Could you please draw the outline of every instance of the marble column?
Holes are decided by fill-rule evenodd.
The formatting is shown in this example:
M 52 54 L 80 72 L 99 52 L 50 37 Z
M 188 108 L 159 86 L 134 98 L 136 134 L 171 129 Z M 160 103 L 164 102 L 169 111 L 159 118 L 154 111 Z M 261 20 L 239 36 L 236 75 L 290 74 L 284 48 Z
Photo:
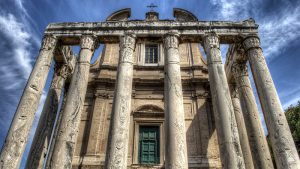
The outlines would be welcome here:
M 29 155 L 27 159 L 26 167 L 24 168 L 31 169 L 39 169 L 43 167 L 49 146 L 52 133 L 60 102 L 62 92 L 64 85 L 66 79 L 73 70 L 73 65 L 66 63 L 64 64 L 60 63 L 56 63 L 54 70 L 54 73 L 51 85 L 49 90 L 47 96 L 39 121 L 34 137 L 31 147 Z
M 135 47 L 135 35 L 131 33 L 125 33 L 125 35 L 120 37 L 120 52 L 119 61 L 115 91 L 114 97 L 112 114 L 109 139 L 106 157 L 106 169 L 126 169 L 127 167 L 128 146 L 129 136 L 129 131 L 131 108 L 132 85 L 133 73 L 133 54 Z
M 182 84 L 181 77 L 180 62 L 180 58 L 178 48 L 179 44 L 177 32 L 170 32 L 164 37 L 165 59 L 165 68 L 164 66 L 165 74 L 165 92 L 164 96 L 165 98 L 164 104 L 165 106 L 165 122 L 166 134 L 165 169 L 188 169 L 187 145 L 186 141 L 185 118 L 183 100 Z
M 260 39 L 255 35 L 246 37 L 243 42 L 243 46 L 246 52 L 251 68 L 254 79 L 260 100 L 266 123 L 268 130 L 277 168 L 282 169 L 288 168 L 293 169 L 300 168 L 300 163 L 299 158 L 290 130 L 275 87 L 260 46 Z
M 74 152 L 75 144 L 77 137 L 81 115 L 84 104 L 85 97 L 87 89 L 88 79 L 89 81 L 90 60 L 94 52 L 96 45 L 96 40 L 91 36 L 86 35 L 81 37 L 80 52 L 78 60 L 74 71 L 69 89 L 67 96 L 63 114 L 62 113 L 61 121 L 59 125 L 58 133 L 55 142 L 52 156 L 48 158 L 50 158 L 50 169 L 71 169 L 72 165 L 72 160 Z
M 208 33 L 204 38 L 204 47 L 207 58 L 210 87 L 212 98 L 213 106 L 213 110 L 216 124 L 221 160 L 222 164 L 222 168 L 227 169 L 238 168 L 240 169 L 245 167 L 237 129 L 236 125 L 234 112 L 230 95 L 229 89 L 225 72 L 223 64 L 222 64 L 219 40 L 218 36 L 214 33 Z
M 229 88 L 230 88 L 231 93 L 231 97 L 234 110 L 235 117 L 238 129 L 238 131 L 241 147 L 244 159 L 244 161 L 246 169 L 254 169 L 254 168 L 251 151 L 249 143 L 248 138 L 247 132 L 244 119 L 240 101 L 238 91 L 236 85 L 237 84 L 230 84 Z
M 239 63 L 235 62 L 232 66 L 232 71 L 238 90 L 242 105 L 243 109 L 243 113 L 244 119 L 247 122 L 246 125 L 247 134 L 249 139 L 249 142 L 253 156 L 253 161 L 255 168 L 266 169 L 270 169 L 274 168 L 271 157 L 267 142 L 265 137 L 260 117 L 254 94 L 253 93 L 248 75 L 248 72 L 246 63 Z
M 53 57 L 53 54 L 57 41 L 55 37 L 48 35 L 44 37 L 38 58 L 32 71 L 18 106 L 9 130 L 2 149 L 0 159 L 0 168 L 18 169 L 21 161 L 24 150 L 25 149 L 28 137 L 40 99 L 49 71 Z

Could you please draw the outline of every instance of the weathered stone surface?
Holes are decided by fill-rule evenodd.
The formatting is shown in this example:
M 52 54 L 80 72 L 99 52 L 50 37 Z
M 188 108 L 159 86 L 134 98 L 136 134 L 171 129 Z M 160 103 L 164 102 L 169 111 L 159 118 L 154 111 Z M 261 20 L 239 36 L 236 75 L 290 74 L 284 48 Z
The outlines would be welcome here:
M 232 66 L 232 70 L 235 81 L 236 82 L 242 104 L 243 114 L 244 119 L 247 123 L 246 124 L 247 133 L 249 140 L 249 142 L 253 156 L 253 161 L 255 168 L 268 169 L 274 168 L 273 166 L 271 157 L 267 142 L 264 134 L 262 125 L 258 109 L 248 75 L 248 71 L 246 63 L 241 63 L 235 62 Z
M 224 68 L 221 59 L 221 55 L 219 47 L 219 41 L 218 36 L 214 33 L 208 33 L 204 38 L 204 45 L 205 51 L 207 55 L 208 69 L 210 84 L 210 88 L 212 96 L 212 100 L 214 109 L 214 113 L 218 137 L 222 167 L 226 169 L 237 168 L 245 168 L 243 157 L 238 135 L 235 119 L 235 117 L 231 100 L 227 81 Z
M 29 134 L 39 102 L 42 93 L 48 74 L 53 56 L 53 52 L 55 48 L 56 44 L 56 38 L 52 36 L 45 36 L 43 40 L 39 55 L 28 81 L 23 94 L 21 98 L 13 120 L 11 125 L 7 136 L 1 151 L 0 162 L 0 168 L 7 169 L 5 168 L 14 169 L 20 168 L 19 167 L 22 157 L 27 141 Z
M 83 36 L 81 40 L 81 48 L 79 56 L 72 79 L 68 93 L 67 97 L 66 102 L 59 127 L 58 134 L 55 143 L 52 156 L 50 160 L 50 165 L 48 166 L 52 169 L 70 169 L 72 166 L 72 161 L 76 139 L 78 132 L 81 113 L 83 106 L 84 101 L 87 88 L 89 74 L 90 64 L 90 60 L 96 46 L 96 40 L 91 36 Z
M 221 21 L 205 21 L 181 22 L 169 20 L 151 21 L 151 25 L 146 21 L 139 21 L 133 20 L 129 22 L 128 21 L 110 22 L 87 22 L 65 23 L 55 23 L 49 24 L 45 33 L 60 36 L 62 41 L 69 44 L 78 44 L 80 36 L 86 33 L 90 33 L 96 35 L 101 43 L 106 43 L 117 42 L 119 41 L 117 37 L 122 35 L 128 30 L 133 30 L 137 37 L 154 36 L 163 36 L 171 30 L 179 30 L 179 34 L 182 41 L 199 42 L 204 34 L 213 30 L 220 36 L 220 43 L 230 43 L 239 41 L 239 37 L 253 33 L 258 33 L 257 29 L 258 25 L 252 20 L 250 19 L 248 20 L 239 22 Z
M 130 121 L 131 103 L 133 71 L 133 54 L 135 47 L 135 36 L 131 33 L 127 33 L 120 37 L 120 53 L 118 70 L 116 86 L 114 98 L 112 116 L 110 132 L 109 136 L 108 147 L 106 155 L 106 168 L 111 169 L 119 168 L 117 169 L 123 169 L 127 168 L 128 143 L 129 139 L 129 127 Z
M 50 89 L 49 89 L 47 97 L 39 121 L 32 144 L 29 155 L 27 159 L 26 168 L 29 169 L 39 169 L 43 167 L 45 159 L 47 155 L 47 150 L 48 152 L 51 137 L 59 105 L 60 100 L 62 91 L 66 80 L 70 75 L 74 69 L 75 58 L 74 58 L 69 51 L 68 56 L 63 56 L 67 59 L 67 63 L 56 63 L 53 77 Z M 71 51 L 70 47 L 64 47 L 59 50 L 67 50 Z
M 245 49 L 249 61 L 260 100 L 266 123 L 268 130 L 273 151 L 277 167 L 280 169 L 284 169 L 288 168 L 293 169 L 300 168 L 300 161 L 289 127 L 277 93 L 270 73 L 268 68 L 260 46 L 260 42 L 258 36 L 248 36 L 243 42 L 243 46 Z
M 248 139 L 247 131 L 246 128 L 243 114 L 239 97 L 238 92 L 237 86 L 234 84 L 230 84 L 231 97 L 235 115 L 235 117 L 238 129 L 239 136 L 241 147 L 243 154 L 245 164 L 245 168 L 248 169 L 254 169 L 254 168 L 251 151 Z
M 182 88 L 181 76 L 180 71 L 180 58 L 178 48 L 179 44 L 178 39 L 178 34 L 175 32 L 170 32 L 164 39 L 164 44 L 166 56 L 165 57 L 165 92 L 165 116 L 166 138 L 166 156 L 165 167 L 168 169 L 188 169 L 187 148 L 185 128 L 183 99 Z

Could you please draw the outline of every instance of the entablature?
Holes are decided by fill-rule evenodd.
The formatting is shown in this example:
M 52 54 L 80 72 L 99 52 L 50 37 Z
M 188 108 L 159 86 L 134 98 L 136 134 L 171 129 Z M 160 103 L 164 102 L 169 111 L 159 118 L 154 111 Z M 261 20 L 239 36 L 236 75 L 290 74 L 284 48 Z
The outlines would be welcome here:
M 82 35 L 95 35 L 100 43 L 114 43 L 119 42 L 119 37 L 128 31 L 133 31 L 137 38 L 154 37 L 162 37 L 170 31 L 178 31 L 181 42 L 195 42 L 199 43 L 202 42 L 202 38 L 206 33 L 215 32 L 219 36 L 221 44 L 228 44 L 240 41 L 241 37 L 251 34 L 258 34 L 258 26 L 253 19 L 238 22 L 222 21 L 196 21 L 182 22 L 171 20 L 152 21 L 152 22 L 133 20 L 129 21 L 107 22 L 73 22 L 55 23 L 49 24 L 45 32 L 46 36 L 50 34 L 59 38 L 65 45 L 78 45 Z

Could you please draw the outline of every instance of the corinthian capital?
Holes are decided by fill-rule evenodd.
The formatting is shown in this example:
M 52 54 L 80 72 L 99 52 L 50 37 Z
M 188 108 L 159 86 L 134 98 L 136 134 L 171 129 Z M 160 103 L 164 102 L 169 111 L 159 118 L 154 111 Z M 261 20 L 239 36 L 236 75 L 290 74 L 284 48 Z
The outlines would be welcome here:
M 204 47 L 207 48 L 218 48 L 218 50 L 220 46 L 219 43 L 219 38 L 217 34 L 213 32 L 211 33 L 209 33 L 204 36 Z M 209 50 L 207 49 L 206 49 L 207 51 Z
M 80 43 L 81 49 L 88 49 L 93 50 L 95 49 L 97 45 L 97 41 L 96 41 L 95 37 L 88 35 L 84 36 L 81 37 L 81 41 Z
M 45 35 L 43 38 L 42 42 L 41 49 L 49 50 L 53 49 L 56 45 L 57 40 L 55 36 L 51 35 Z
M 236 62 L 232 64 L 232 73 L 234 77 L 234 78 L 238 78 L 242 76 L 248 76 L 248 69 L 246 63 L 238 63 Z
M 165 37 L 164 38 L 164 46 L 166 49 L 171 48 L 178 48 L 179 43 L 178 39 L 179 35 L 178 32 L 174 31 L 167 33 Z
M 136 37 L 134 33 L 130 32 L 126 32 L 123 36 L 120 37 L 120 46 L 121 50 L 123 48 L 129 48 L 133 50 L 134 50 L 135 46 L 135 41 Z
M 247 51 L 252 48 L 260 48 L 260 41 L 259 37 L 258 37 L 255 35 L 251 36 L 249 36 L 245 38 L 243 42 L 243 46 L 245 50 L 246 51 Z

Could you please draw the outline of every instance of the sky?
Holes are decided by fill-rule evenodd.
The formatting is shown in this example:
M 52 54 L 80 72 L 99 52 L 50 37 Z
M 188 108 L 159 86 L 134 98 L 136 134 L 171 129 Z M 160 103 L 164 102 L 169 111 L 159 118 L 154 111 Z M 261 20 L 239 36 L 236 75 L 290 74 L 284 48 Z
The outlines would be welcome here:
M 115 11 L 124 8 L 131 8 L 132 14 L 131 19 L 144 19 L 145 13 L 149 10 L 146 6 L 152 3 L 158 6 L 155 10 L 159 12 L 161 19 L 173 19 L 172 10 L 176 7 L 185 9 L 190 11 L 197 16 L 199 20 L 207 21 L 216 20 L 241 21 L 249 18 L 253 18 L 259 26 L 259 32 L 264 53 L 279 96 L 284 109 L 291 105 L 296 104 L 300 99 L 300 15 L 300 1 L 294 0 L 187 0 L 83 0 L 1 0 L 0 3 L 0 110 L 0 146 L 2 146 L 14 114 L 38 53 L 42 36 L 47 24 L 55 22 L 90 22 L 105 21 L 106 17 Z M 49 87 L 50 81 L 48 78 L 34 122 L 24 157 L 28 154 L 30 143 Z M 227 47 L 222 45 L 221 51 L 224 59 Z M 26 160 L 25 157 L 22 162 L 21 168 L 23 168 Z M 49 77 L 53 76 L 51 71 Z M 94 59 L 99 56 L 95 55 Z

